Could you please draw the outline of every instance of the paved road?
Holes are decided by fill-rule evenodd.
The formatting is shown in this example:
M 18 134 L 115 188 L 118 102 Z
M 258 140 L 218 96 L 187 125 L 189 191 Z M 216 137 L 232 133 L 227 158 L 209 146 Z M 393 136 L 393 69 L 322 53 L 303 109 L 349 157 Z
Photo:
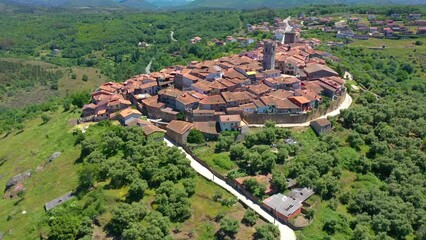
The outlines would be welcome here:
M 330 112 L 322 116 L 312 120 L 304 123 L 288 124 L 276 124 L 277 127 L 287 128 L 300 127 L 305 127 L 309 126 L 311 121 L 318 120 L 316 119 L 326 118 L 330 116 L 335 116 L 339 115 L 341 110 L 344 110 L 349 108 L 352 102 L 352 99 L 350 95 L 346 93 L 344 101 L 342 103 L 337 109 Z M 249 124 L 249 127 L 264 127 L 264 125 L 262 124 Z
M 178 146 L 166 139 L 165 140 L 166 145 L 171 147 L 175 146 L 182 150 L 182 151 L 191 162 L 191 167 L 197 172 L 204 177 L 211 181 L 220 186 L 235 196 L 241 201 L 260 215 L 269 221 L 270 223 L 274 223 L 279 228 L 280 232 L 280 240 L 296 240 L 296 236 L 293 230 L 287 226 L 277 221 L 274 221 L 274 218 L 266 212 L 258 205 L 254 203 L 238 192 L 230 186 L 224 181 L 218 178 L 219 177 L 214 177 L 213 173 L 199 163 L 195 160 L 186 152 L 182 148 Z

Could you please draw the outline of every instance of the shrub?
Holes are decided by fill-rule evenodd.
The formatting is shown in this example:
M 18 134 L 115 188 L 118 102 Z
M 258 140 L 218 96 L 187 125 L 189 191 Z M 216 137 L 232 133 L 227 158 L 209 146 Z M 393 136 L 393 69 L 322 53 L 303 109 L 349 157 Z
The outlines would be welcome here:
M 232 162 L 227 154 L 221 153 L 222 154 L 217 154 L 213 159 L 214 164 L 226 170 L 229 170 L 233 168 L 233 162 Z
M 85 74 L 82 75 L 82 80 L 84 81 L 88 81 L 88 76 Z
M 196 144 L 201 144 L 205 142 L 205 139 L 203 135 L 199 130 L 195 129 L 191 129 L 189 134 L 187 138 L 187 142 L 189 143 Z
M 257 220 L 260 217 L 257 214 L 257 213 L 250 209 L 247 209 L 243 218 L 242 221 L 245 225 L 249 226 L 253 226 L 255 225 Z

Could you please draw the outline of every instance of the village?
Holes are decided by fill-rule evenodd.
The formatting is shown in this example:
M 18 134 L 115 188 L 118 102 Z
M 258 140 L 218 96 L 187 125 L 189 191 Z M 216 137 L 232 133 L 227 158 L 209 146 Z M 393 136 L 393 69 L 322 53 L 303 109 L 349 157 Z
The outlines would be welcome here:
M 274 39 L 257 42 L 255 50 L 214 60 L 199 62 L 194 61 L 187 66 L 172 66 L 153 73 L 137 75 L 121 83 L 109 82 L 102 84 L 91 96 L 91 102 L 83 107 L 80 122 L 110 120 L 118 120 L 123 126 L 140 126 L 148 139 L 162 141 L 165 137 L 183 147 L 187 146 L 187 140 L 192 130 L 196 129 L 208 140 L 216 140 L 222 132 L 234 131 L 241 135 L 248 134 L 250 124 L 262 124 L 266 121 L 271 120 L 277 123 L 300 123 L 313 120 L 321 106 L 327 104 L 325 111 L 333 102 L 336 107 L 346 96 L 345 80 L 340 77 L 338 73 L 327 65 L 325 59 L 330 58 L 330 54 L 315 50 L 318 40 L 308 40 L 300 38 L 300 29 L 293 29 L 287 20 L 277 19 L 275 26 L 282 34 Z M 310 206 L 305 201 L 315 193 L 312 189 L 301 187 L 292 179 L 287 179 L 289 192 L 286 196 L 278 192 L 271 185 L 271 174 L 245 177 L 233 180 L 229 183 L 250 197 L 279 220 L 287 223 L 301 213 L 303 206 Z M 265 193 L 270 196 L 261 202 L 245 190 L 245 179 L 255 179 L 266 186 Z M 311 122 L 311 127 L 318 134 L 331 130 L 331 122 L 324 118 Z M 247 39 L 236 39 L 229 35 L 226 41 L 237 41 L 248 45 Z M 191 44 L 197 44 L 201 37 L 191 38 Z M 252 28 L 259 28 L 259 26 L 248 26 Z
M 339 39 L 350 39 L 367 40 L 370 38 L 387 38 L 389 39 L 404 38 L 426 35 L 426 20 L 422 19 L 421 14 L 415 13 L 405 15 L 394 13 L 387 16 L 379 16 L 374 14 L 360 15 L 355 16 L 349 15 L 342 16 L 338 18 L 328 17 L 306 17 L 302 15 L 298 17 L 310 30 L 321 30 L 327 33 L 334 34 Z

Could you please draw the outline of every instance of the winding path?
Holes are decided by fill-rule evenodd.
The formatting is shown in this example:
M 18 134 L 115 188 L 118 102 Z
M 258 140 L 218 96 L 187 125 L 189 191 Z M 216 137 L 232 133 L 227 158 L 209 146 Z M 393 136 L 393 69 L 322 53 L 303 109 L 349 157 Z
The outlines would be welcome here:
M 174 37 L 174 31 L 171 31 L 170 36 L 171 40 L 175 42 L 177 42 L 176 38 L 175 40 Z
M 264 218 L 278 227 L 280 231 L 280 240 L 296 240 L 296 236 L 294 231 L 292 229 L 278 221 L 275 221 L 274 217 L 265 211 L 258 205 L 253 202 L 238 192 L 224 181 L 217 177 L 218 176 L 214 177 L 214 174 L 207 169 L 190 156 L 185 150 L 173 143 L 166 139 L 164 140 L 166 145 L 172 147 L 174 146 L 179 148 L 185 154 L 187 159 L 189 159 L 191 163 L 191 167 L 198 173 L 209 180 L 220 186 L 232 194 L 245 204 L 250 208 L 255 211 Z
M 338 108 L 322 116 L 307 122 L 302 123 L 290 124 L 276 124 L 277 127 L 285 128 L 302 127 L 306 127 L 310 125 L 310 122 L 315 120 L 325 118 L 339 115 L 341 111 L 349 108 L 352 103 L 352 99 L 350 95 L 347 93 L 346 93 L 344 101 L 340 105 Z M 264 124 L 249 124 L 249 127 L 264 127 Z
M 145 73 L 148 74 L 150 74 L 152 72 L 150 71 L 153 60 L 152 58 L 151 60 L 148 64 L 145 69 Z

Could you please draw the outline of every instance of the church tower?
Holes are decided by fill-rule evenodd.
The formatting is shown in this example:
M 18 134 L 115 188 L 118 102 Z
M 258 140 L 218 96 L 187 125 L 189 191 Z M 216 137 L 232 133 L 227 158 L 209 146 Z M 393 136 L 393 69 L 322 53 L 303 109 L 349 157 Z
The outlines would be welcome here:
M 268 41 L 264 43 L 263 58 L 263 69 L 264 71 L 268 70 L 275 69 L 275 50 L 276 46 L 273 42 L 269 41 Z

